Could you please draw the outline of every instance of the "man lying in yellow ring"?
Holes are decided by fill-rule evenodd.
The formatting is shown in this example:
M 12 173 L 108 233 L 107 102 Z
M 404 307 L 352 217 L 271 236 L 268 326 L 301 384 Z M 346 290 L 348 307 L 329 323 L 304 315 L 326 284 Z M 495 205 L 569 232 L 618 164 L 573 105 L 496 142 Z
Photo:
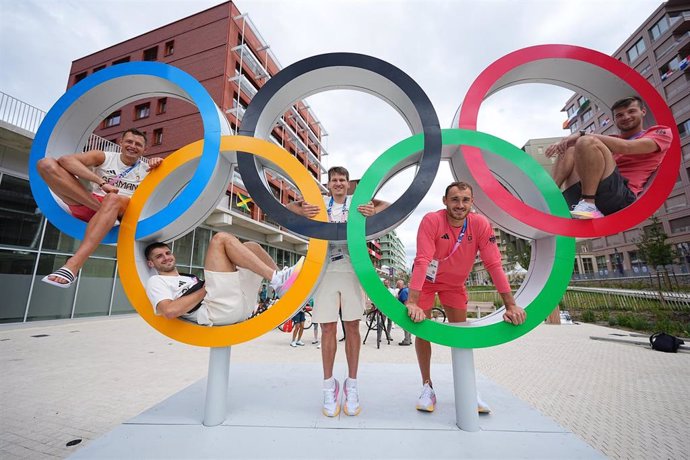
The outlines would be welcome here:
M 206 254 L 204 272 L 205 282 L 192 275 L 179 273 L 176 266 L 176 259 L 168 245 L 161 242 L 152 243 L 145 248 L 145 256 L 149 267 L 157 270 L 158 274 L 151 277 L 147 283 L 146 292 L 152 304 L 156 315 L 162 315 L 170 319 L 179 317 L 203 325 L 226 325 L 243 321 L 250 317 L 256 304 L 257 294 L 264 278 L 270 280 L 270 284 L 280 298 L 291 285 L 297 276 L 302 265 L 303 258 L 294 266 L 279 270 L 275 263 L 259 244 L 252 242 L 241 243 L 234 235 L 226 233 L 217 233 L 212 239 Z

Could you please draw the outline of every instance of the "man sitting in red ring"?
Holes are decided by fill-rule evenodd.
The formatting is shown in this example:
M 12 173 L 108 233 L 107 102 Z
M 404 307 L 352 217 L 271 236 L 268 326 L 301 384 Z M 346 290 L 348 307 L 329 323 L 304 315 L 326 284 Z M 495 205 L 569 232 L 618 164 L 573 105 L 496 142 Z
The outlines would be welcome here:
M 69 208 L 72 215 L 88 223 L 82 243 L 73 256 L 69 258 L 64 266 L 41 280 L 46 283 L 62 288 L 69 288 L 76 280 L 76 276 L 81 268 L 124 212 L 135 190 L 151 169 L 158 167 L 162 162 L 161 158 L 144 159 L 142 155 L 146 152 L 146 135 L 132 128 L 125 131 L 118 143 L 121 148 L 121 153 L 96 150 L 68 155 L 57 158 L 43 158 L 37 164 L 37 170 L 53 193 L 57 195 Z M 80 180 L 91 183 L 89 191 Z
M 651 175 L 656 171 L 668 150 L 672 140 L 672 133 L 669 127 L 658 125 L 643 130 L 643 120 L 646 110 L 642 101 L 638 96 L 631 96 L 615 102 L 612 106 L 614 122 L 620 133 L 619 135 L 605 135 L 590 133 L 582 130 L 564 138 L 559 142 L 548 147 L 545 152 L 546 157 L 556 157 L 553 172 L 553 179 L 559 187 L 565 185 L 564 197 L 572 209 L 571 214 L 574 218 L 583 219 L 600 218 L 620 210 L 633 203 L 642 192 Z
M 515 303 L 508 280 L 501 263 L 501 257 L 491 225 L 486 217 L 472 212 L 473 194 L 471 186 L 464 182 L 454 182 L 447 187 L 443 199 L 445 209 L 425 214 L 420 224 L 417 235 L 417 252 L 409 285 L 409 294 L 406 304 L 409 316 L 415 323 L 430 318 L 437 293 L 450 323 L 466 322 L 468 301 L 465 282 L 472 268 L 478 251 L 505 305 L 504 320 L 517 326 L 526 320 L 526 312 Z M 436 398 L 430 373 L 431 347 L 429 341 L 416 337 L 415 346 L 423 387 L 415 408 L 421 411 L 431 412 L 435 410 Z M 489 413 L 490 409 L 477 393 L 478 409 L 479 413 Z

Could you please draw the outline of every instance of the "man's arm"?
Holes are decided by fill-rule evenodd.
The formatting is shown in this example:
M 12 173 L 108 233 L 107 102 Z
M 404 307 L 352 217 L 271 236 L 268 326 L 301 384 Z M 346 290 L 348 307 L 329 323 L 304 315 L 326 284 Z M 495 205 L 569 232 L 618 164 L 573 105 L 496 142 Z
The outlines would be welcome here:
M 312 218 L 316 216 L 319 211 L 319 206 L 307 203 L 304 199 L 300 198 L 300 199 L 287 204 L 286 207 L 290 211 L 308 218 Z
M 159 301 L 156 307 L 157 311 L 167 318 L 170 319 L 176 318 L 188 312 L 204 299 L 206 292 L 205 288 L 201 288 L 195 292 L 185 296 L 180 297 L 174 300 L 168 299 Z
M 480 232 L 478 243 L 480 256 L 496 287 L 504 303 L 506 310 L 503 316 L 504 321 L 517 325 L 522 324 L 526 318 L 526 312 L 521 307 L 517 306 L 511 291 L 508 279 L 503 269 L 501 255 L 492 229 L 490 224 L 487 220 L 484 225 L 484 230 Z M 478 225 L 481 221 L 477 220 Z
M 660 150 L 660 146 L 651 138 L 645 137 L 629 140 L 611 136 L 592 133 L 581 136 L 578 132 L 562 139 L 561 141 L 548 147 L 545 152 L 545 156 L 550 157 L 562 154 L 570 147 L 574 146 L 580 137 L 592 137 L 601 141 L 611 152 L 616 153 L 629 155 L 654 153 Z
M 371 216 L 378 213 L 387 208 L 390 204 L 388 202 L 376 199 L 372 199 L 372 200 L 365 204 L 358 206 L 358 211 L 367 217 Z
M 57 160 L 62 167 L 69 172 L 79 178 L 85 180 L 101 185 L 103 184 L 104 180 L 91 170 L 91 167 L 100 166 L 105 160 L 105 153 L 100 150 L 92 150 L 87 152 L 68 155 L 64 155 Z

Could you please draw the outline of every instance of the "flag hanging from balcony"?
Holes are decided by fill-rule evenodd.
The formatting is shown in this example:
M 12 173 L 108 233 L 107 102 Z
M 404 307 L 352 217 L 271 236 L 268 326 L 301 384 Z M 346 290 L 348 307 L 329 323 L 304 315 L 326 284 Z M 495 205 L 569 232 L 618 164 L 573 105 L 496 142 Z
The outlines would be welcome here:
M 245 196 L 238 192 L 236 198 L 236 203 L 238 208 L 243 209 L 250 211 L 249 205 L 248 204 L 253 201 L 249 196 Z

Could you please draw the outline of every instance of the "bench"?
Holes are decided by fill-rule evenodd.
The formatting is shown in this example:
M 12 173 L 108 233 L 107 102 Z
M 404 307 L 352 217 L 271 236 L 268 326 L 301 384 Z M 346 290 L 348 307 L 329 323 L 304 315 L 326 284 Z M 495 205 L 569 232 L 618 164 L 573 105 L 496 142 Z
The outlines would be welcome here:
M 474 312 L 477 319 L 481 318 L 482 314 L 489 314 L 495 312 L 496 308 L 493 302 L 487 301 L 475 301 L 469 300 L 467 306 L 467 313 Z

